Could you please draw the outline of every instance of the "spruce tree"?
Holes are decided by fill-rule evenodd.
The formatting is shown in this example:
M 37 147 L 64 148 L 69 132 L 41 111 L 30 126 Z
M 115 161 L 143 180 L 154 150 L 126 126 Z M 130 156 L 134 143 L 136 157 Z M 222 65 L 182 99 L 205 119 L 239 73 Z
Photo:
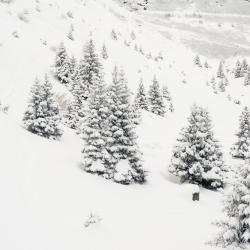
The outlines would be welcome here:
M 249 67 L 248 63 L 246 59 L 243 59 L 241 66 L 243 71 L 243 73 L 247 73 Z
M 51 139 L 55 139 L 59 138 L 62 134 L 62 130 L 60 128 L 60 124 L 61 118 L 59 114 L 59 110 L 58 105 L 55 101 L 51 83 L 49 81 L 47 76 L 45 76 L 44 82 L 40 83 L 37 79 L 32 87 L 30 94 L 30 98 L 27 110 L 24 114 L 23 121 L 25 126 L 27 130 L 35 134 Z
M 223 61 L 221 61 L 219 65 L 217 73 L 217 77 L 222 79 L 223 78 L 225 77 L 223 63 Z
M 166 108 L 164 102 L 164 101 L 159 84 L 156 78 L 157 77 L 154 77 L 152 85 L 150 86 L 149 93 L 149 97 L 150 111 L 155 114 L 157 115 L 164 116 L 166 112 Z
M 250 85 L 250 70 L 248 70 L 244 80 L 244 85 L 246 86 Z
M 162 95 L 165 101 L 165 105 L 170 112 L 174 112 L 174 109 L 171 96 L 167 86 L 168 85 L 164 85 L 162 89 Z
M 138 108 L 149 111 L 148 103 L 148 99 L 147 96 L 143 82 L 142 78 L 140 81 L 140 82 L 137 92 L 135 99 L 135 104 Z
M 124 184 L 139 183 L 145 182 L 145 173 L 141 161 L 141 154 L 139 151 L 137 144 L 137 137 L 134 128 L 134 124 L 131 118 L 131 113 L 130 94 L 126 83 L 126 79 L 123 71 L 119 72 L 116 66 L 113 73 L 113 82 L 109 88 L 108 93 L 108 100 L 109 114 L 108 125 L 106 130 L 107 142 L 106 148 L 107 152 L 105 159 L 108 173 L 110 177 L 114 179 L 116 182 Z
M 239 78 L 244 76 L 244 73 L 243 72 L 241 63 L 238 61 L 236 63 L 236 68 L 234 73 L 235 77 L 235 78 Z
M 108 59 L 108 55 L 106 46 L 107 45 L 103 44 L 102 49 L 102 58 L 106 60 Z
M 70 76 L 70 61 L 66 51 L 66 49 L 63 43 L 61 43 L 57 52 L 55 66 L 55 74 L 57 78 L 59 81 L 67 86 L 69 82 Z
M 106 87 L 102 80 L 97 80 L 93 85 L 92 90 L 88 99 L 87 104 L 87 108 L 86 117 L 83 124 L 81 134 L 82 132 L 83 137 L 82 137 L 85 143 L 83 151 L 83 161 L 84 171 L 100 175 L 106 176 L 106 171 L 104 159 L 105 154 L 106 140 L 105 133 L 108 114 L 107 104 Z
M 194 59 L 194 64 L 199 67 L 202 67 L 201 61 L 199 56 L 197 55 Z
M 249 107 L 244 107 L 244 108 L 240 117 L 240 119 L 239 132 L 236 134 L 238 139 L 236 143 L 233 146 L 231 150 L 231 153 L 234 158 L 247 159 L 250 157 L 250 112 L 248 108 Z
M 181 135 L 176 146 L 175 146 L 170 166 L 169 167 L 169 172 L 176 176 L 180 177 L 182 182 L 188 182 L 198 184 L 210 189 L 217 189 L 223 186 L 223 179 L 224 163 L 222 157 L 222 153 L 218 144 L 213 135 L 211 121 L 208 113 L 205 109 L 195 105 L 192 108 L 190 117 L 188 119 L 189 125 L 181 131 Z
M 80 118 L 78 110 L 79 110 L 78 104 L 75 99 L 74 100 L 70 102 L 67 106 L 66 111 L 64 115 L 64 122 L 66 126 L 72 129 L 77 129 L 79 128 L 79 124 Z
M 225 247 L 232 246 L 236 247 L 249 245 L 250 241 L 250 213 L 249 209 L 250 205 L 250 167 L 248 162 L 245 165 L 241 167 L 239 180 L 233 186 L 232 190 L 226 195 L 223 203 L 224 205 L 223 211 L 226 215 L 226 219 L 218 221 L 214 223 L 221 229 L 216 238 L 211 242 L 218 246 Z
M 90 94 L 91 88 L 94 84 L 97 81 L 101 80 L 103 76 L 102 75 L 102 66 L 96 53 L 95 47 L 93 41 L 94 40 L 90 40 L 85 44 L 84 51 L 84 57 L 80 62 L 78 66 L 76 77 L 75 81 L 77 81 L 83 93 L 82 97 L 86 100 Z

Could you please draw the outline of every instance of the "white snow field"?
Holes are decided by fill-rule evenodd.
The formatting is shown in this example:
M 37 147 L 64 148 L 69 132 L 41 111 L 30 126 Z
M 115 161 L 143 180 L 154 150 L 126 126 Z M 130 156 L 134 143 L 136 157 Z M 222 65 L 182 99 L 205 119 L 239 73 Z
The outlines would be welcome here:
M 224 57 L 226 68 L 231 70 L 237 59 L 247 58 L 250 53 L 249 12 L 245 9 L 250 7 L 250 3 L 239 0 L 242 11 L 235 5 L 215 14 L 203 9 L 197 9 L 204 19 L 202 24 L 188 14 L 197 12 L 194 4 L 191 10 L 165 9 L 173 16 L 164 19 L 164 7 L 157 3 L 146 12 L 132 12 L 122 7 L 116 1 L 106 0 L 14 0 L 10 3 L 0 3 L 0 101 L 10 106 L 9 114 L 0 114 L 0 249 L 7 250 L 163 250 L 199 250 L 214 249 L 205 243 L 212 239 L 218 230 L 210 223 L 222 217 L 221 193 L 201 189 L 200 202 L 192 202 L 192 185 L 180 184 L 178 180 L 168 174 L 167 168 L 170 161 L 172 151 L 181 128 L 186 125 L 191 106 L 196 103 L 207 108 L 213 121 L 215 135 L 222 147 L 226 164 L 231 168 L 235 168 L 238 162 L 232 160 L 229 154 L 229 149 L 235 140 L 234 135 L 238 128 L 238 118 L 244 105 L 250 105 L 250 86 L 243 86 L 243 78 L 235 79 L 231 73 L 226 73 L 230 84 L 224 93 L 214 94 L 212 88 L 205 85 L 217 71 L 219 60 Z M 82 57 L 83 44 L 92 37 L 99 55 L 104 42 L 107 48 L 110 59 L 103 61 L 106 82 L 110 83 L 114 64 L 123 67 L 131 90 L 134 94 L 142 77 L 147 88 L 156 74 L 161 85 L 167 84 L 171 93 L 175 110 L 164 118 L 143 111 L 142 123 L 138 127 L 139 144 L 143 155 L 144 165 L 148 172 L 147 183 L 143 185 L 124 186 L 84 172 L 81 168 L 81 152 L 84 142 L 71 130 L 64 127 L 64 135 L 60 141 L 48 140 L 30 133 L 23 128 L 21 120 L 25 109 L 30 88 L 36 76 L 40 78 L 47 72 L 57 94 L 61 95 L 65 93 L 70 99 L 70 94 L 52 76 L 56 48 L 63 41 L 69 53 L 78 59 Z M 210 69 L 194 67 L 193 60 L 196 54 L 200 54 L 203 63 L 207 59 Z M 100 217 L 101 221 L 88 227 L 83 226 L 91 212 Z M 157 61 L 149 59 L 134 49 L 135 45 L 154 57 L 161 53 L 164 59 Z M 74 28 L 72 41 L 67 36 L 71 23 Z M 110 34 L 113 28 L 118 34 L 118 40 L 112 40 Z M 202 41 L 193 48 L 190 44 L 194 39 Z M 225 24 L 218 28 L 219 20 L 224 20 Z M 135 33 L 136 39 L 131 39 L 131 32 Z M 130 46 L 123 45 L 126 39 Z M 228 100 L 227 95 L 232 96 L 232 101 Z M 236 10 L 236 15 L 229 10 Z M 232 22 L 236 28 L 231 27 Z

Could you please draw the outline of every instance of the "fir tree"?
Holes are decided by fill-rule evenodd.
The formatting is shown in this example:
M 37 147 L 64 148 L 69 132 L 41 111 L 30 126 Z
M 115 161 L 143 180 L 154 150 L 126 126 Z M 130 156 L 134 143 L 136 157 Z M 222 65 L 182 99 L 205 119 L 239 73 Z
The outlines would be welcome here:
M 162 95 L 165 101 L 165 105 L 170 112 L 174 112 L 173 104 L 172 103 L 172 99 L 169 91 L 167 86 L 165 84 L 162 89 Z
M 41 136 L 51 139 L 55 139 L 59 138 L 62 134 L 62 130 L 59 128 L 61 119 L 59 114 L 59 110 L 58 105 L 55 101 L 51 83 L 49 81 L 47 76 L 45 76 L 44 82 L 40 83 L 37 79 L 31 89 L 31 96 L 29 102 L 28 107 L 24 115 L 23 120 L 24 124 L 28 131 Z
M 80 61 L 77 71 L 76 75 L 75 80 L 80 85 L 81 91 L 83 95 L 82 98 L 86 100 L 90 94 L 91 88 L 95 82 L 101 80 L 103 76 L 102 73 L 102 66 L 96 53 L 94 45 L 92 40 L 89 40 L 86 44 L 84 48 L 84 56 L 83 60 Z
M 222 60 L 219 65 L 217 73 L 217 77 L 222 79 L 223 78 L 225 77 L 223 64 Z
M 206 68 L 210 68 L 209 67 L 207 60 L 206 60 L 204 64 L 205 69 Z
M 219 221 L 215 223 L 221 230 L 215 239 L 212 243 L 218 246 L 226 247 L 231 246 L 240 246 L 249 245 L 250 241 L 250 213 L 249 209 L 250 205 L 250 167 L 248 162 L 245 165 L 241 167 L 240 173 L 240 177 L 238 182 L 234 184 L 232 189 L 225 197 L 224 202 L 224 206 L 223 210 L 226 215 L 226 219 Z
M 148 101 L 146 92 L 144 86 L 143 81 L 141 78 L 140 82 L 137 92 L 135 99 L 135 105 L 141 109 L 147 110 L 147 112 L 149 108 L 148 105 Z
M 63 43 L 61 43 L 56 56 L 55 69 L 55 74 L 59 81 L 66 85 L 68 84 L 70 76 L 70 63 L 69 58 L 66 51 L 65 47 Z
M 106 169 L 104 165 L 105 148 L 106 144 L 106 138 L 103 132 L 106 130 L 106 126 L 108 114 L 106 92 L 106 88 L 102 80 L 97 80 L 94 84 L 87 103 L 87 108 L 86 117 L 83 124 L 82 129 L 83 138 L 85 143 L 83 151 L 83 165 L 86 172 L 102 175 L 106 176 Z
M 244 80 L 244 85 L 246 86 L 250 85 L 250 70 L 248 70 Z
M 194 59 L 194 64 L 199 67 L 202 67 L 200 57 L 197 55 Z
M 243 73 L 247 73 L 249 67 L 248 63 L 246 59 L 243 59 L 241 66 L 242 68 Z
M 236 63 L 236 68 L 234 73 L 235 77 L 235 78 L 239 78 L 244 76 L 244 73 L 243 72 L 241 63 L 238 61 Z
M 103 44 L 102 49 L 102 58 L 106 60 L 108 59 L 108 55 L 106 46 L 107 45 Z
M 166 111 L 166 108 L 164 104 L 164 100 L 161 92 L 159 84 L 156 78 L 157 77 L 154 77 L 152 85 L 150 87 L 149 93 L 149 97 L 150 111 L 155 114 L 157 115 L 164 116 Z
M 78 129 L 79 127 L 80 116 L 79 115 L 79 108 L 78 104 L 75 99 L 74 100 L 70 102 L 67 106 L 66 111 L 64 117 L 64 122 L 66 126 L 72 129 Z
M 105 158 L 109 176 L 119 183 L 125 184 L 136 183 L 141 183 L 145 182 L 145 172 L 143 169 L 141 161 L 141 155 L 138 149 L 137 142 L 137 137 L 134 128 L 134 124 L 131 118 L 131 106 L 129 101 L 130 97 L 129 91 L 126 83 L 126 79 L 123 72 L 118 72 L 117 66 L 113 73 L 113 82 L 108 91 L 109 111 L 108 127 L 106 128 L 107 144 L 106 149 L 107 153 Z
M 193 105 L 189 119 L 189 125 L 183 129 L 180 137 L 174 151 L 169 169 L 169 172 L 181 178 L 181 181 L 186 181 L 192 183 L 199 184 L 210 189 L 217 189 L 223 186 L 223 177 L 224 165 L 221 152 L 218 143 L 214 138 L 211 122 L 207 111 L 200 107 Z
M 249 107 L 244 107 L 243 111 L 240 117 L 240 121 L 239 132 L 236 134 L 238 138 L 237 142 L 234 144 L 231 150 L 231 153 L 233 157 L 243 159 L 248 159 L 250 156 L 250 112 L 248 108 Z
M 112 29 L 111 34 L 111 38 L 114 40 L 118 40 L 118 37 L 114 29 Z

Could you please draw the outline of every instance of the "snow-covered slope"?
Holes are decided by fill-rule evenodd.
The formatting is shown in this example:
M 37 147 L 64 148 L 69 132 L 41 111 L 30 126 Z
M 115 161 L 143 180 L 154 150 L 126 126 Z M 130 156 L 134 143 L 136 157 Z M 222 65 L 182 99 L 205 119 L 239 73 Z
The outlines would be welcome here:
M 190 42 L 193 38 L 187 27 L 183 30 L 175 26 L 193 18 L 180 16 L 176 11 L 172 20 L 162 22 L 162 18 L 154 17 L 160 14 L 154 11 L 141 13 L 130 12 L 110 0 L 45 0 L 41 1 L 25 0 L 5 4 L 0 4 L 0 31 L 0 101 L 10 105 L 9 115 L 0 115 L 0 146 L 1 150 L 0 163 L 0 192 L 1 202 L 0 211 L 1 231 L 0 249 L 11 250 L 71 250 L 86 249 L 91 250 L 108 249 L 112 250 L 155 249 L 169 249 L 173 250 L 190 249 L 196 250 L 211 249 L 204 243 L 212 238 L 212 234 L 216 231 L 210 223 L 221 216 L 221 194 L 205 190 L 201 191 L 201 200 L 198 204 L 191 201 L 192 188 L 187 185 L 181 185 L 167 173 L 166 168 L 169 163 L 173 146 L 180 130 L 186 123 L 186 118 L 193 102 L 205 107 L 210 111 L 214 126 L 215 134 L 222 144 L 227 164 L 232 164 L 228 153 L 238 126 L 238 117 L 243 105 L 249 105 L 249 87 L 243 87 L 243 79 L 236 80 L 228 73 L 230 84 L 225 93 L 215 94 L 206 84 L 217 71 L 218 60 L 213 57 L 213 46 L 209 50 L 209 69 L 195 67 L 192 62 L 198 48 L 194 50 L 180 39 L 184 35 Z M 63 40 L 68 51 L 78 59 L 82 57 L 83 44 L 92 37 L 100 54 L 103 43 L 108 47 L 109 59 L 103 62 L 106 83 L 110 82 L 112 68 L 116 65 L 123 67 L 128 79 L 129 88 L 134 92 L 137 88 L 141 76 L 148 87 L 155 74 L 162 85 L 167 84 L 172 95 L 175 112 L 162 119 L 145 111 L 141 125 L 138 129 L 139 141 L 145 166 L 148 171 L 148 184 L 141 186 L 122 186 L 88 174 L 80 169 L 82 142 L 73 132 L 67 129 L 61 141 L 55 142 L 46 140 L 29 133 L 22 128 L 20 121 L 27 103 L 27 96 L 36 76 L 43 77 L 44 73 L 52 73 L 55 56 L 55 50 Z M 85 220 L 91 211 L 102 218 L 101 222 L 88 228 L 84 227 Z M 59 95 L 67 92 L 50 74 L 55 90 Z M 150 53 L 153 57 L 163 54 L 163 60 L 148 59 L 146 55 Z M 74 26 L 73 41 L 67 37 L 71 25 Z M 233 99 L 240 100 L 242 105 L 238 105 L 226 98 L 229 93 Z M 226 67 L 230 68 L 235 64 L 235 59 L 226 60 Z M 116 32 L 119 40 L 112 40 L 110 34 L 113 28 Z M 239 28 L 236 32 L 242 36 L 245 29 Z M 142 49 L 145 55 L 135 50 L 135 46 Z M 246 27 L 245 19 L 241 16 L 238 20 L 245 20 L 241 27 Z M 204 62 L 206 53 L 201 53 L 202 62 Z M 131 37 L 131 32 L 135 33 L 135 39 Z M 221 33 L 226 34 L 227 29 L 223 29 Z M 211 18 L 206 13 L 205 18 Z M 199 32 L 205 27 L 201 26 Z

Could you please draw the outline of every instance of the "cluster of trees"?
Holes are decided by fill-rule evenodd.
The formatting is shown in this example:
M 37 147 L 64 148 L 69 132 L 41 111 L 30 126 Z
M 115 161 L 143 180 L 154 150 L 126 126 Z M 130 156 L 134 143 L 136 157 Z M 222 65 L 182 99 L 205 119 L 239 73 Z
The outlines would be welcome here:
M 194 104 L 192 108 L 190 117 L 188 119 L 188 126 L 181 131 L 181 134 L 177 144 L 175 147 L 169 168 L 169 172 L 180 178 L 184 183 L 186 181 L 191 183 L 198 184 L 210 189 L 217 189 L 223 187 L 224 174 L 226 170 L 223 160 L 223 156 L 218 142 L 214 137 L 212 130 L 211 120 L 207 110 Z M 231 153 L 234 158 L 246 160 L 250 160 L 250 110 L 245 106 L 240 117 L 239 127 L 239 131 L 236 135 L 238 139 L 231 149 Z
M 85 171 L 96 174 L 123 184 L 142 183 L 146 182 L 146 173 L 142 165 L 141 154 L 137 144 L 137 137 L 135 131 L 135 125 L 137 117 L 136 110 L 132 104 L 130 93 L 124 72 L 115 67 L 113 74 L 113 82 L 108 86 L 104 83 L 102 68 L 92 40 L 85 44 L 83 58 L 78 64 L 74 57 L 69 58 L 63 44 L 60 45 L 56 58 L 55 67 L 55 76 L 65 87 L 69 89 L 73 96 L 73 101 L 68 105 L 65 117 L 67 121 L 67 125 L 72 128 L 78 130 L 84 142 L 83 157 L 83 167 Z M 58 139 L 62 134 L 60 127 L 62 120 L 51 84 L 46 75 L 43 82 L 36 80 L 31 90 L 31 95 L 28 106 L 23 118 L 24 126 L 31 132 L 49 139 Z
M 201 185 L 206 188 L 216 190 L 225 186 L 225 174 L 227 171 L 223 159 L 223 155 L 219 145 L 212 132 L 212 127 L 208 112 L 204 109 L 195 105 L 192 108 L 190 117 L 188 119 L 188 126 L 183 129 L 174 150 L 169 168 L 169 172 L 181 179 L 181 181 Z M 233 157 L 245 160 L 244 165 L 239 168 L 239 176 L 237 181 L 233 186 L 231 190 L 225 197 L 223 210 L 226 216 L 224 220 L 214 222 L 220 229 L 216 238 L 212 240 L 211 244 L 225 247 L 232 246 L 244 246 L 250 243 L 250 155 L 250 112 L 248 108 L 244 106 L 240 119 L 240 127 L 237 136 L 237 141 L 232 148 L 232 155 Z
M 137 141 L 137 137 L 134 129 L 135 127 L 133 119 L 133 111 L 130 99 L 131 99 L 129 90 L 127 86 L 126 79 L 123 71 L 115 67 L 113 74 L 113 82 L 108 86 L 106 86 L 103 80 L 96 81 L 91 91 L 88 101 L 86 116 L 81 130 L 82 136 L 85 142 L 85 146 L 83 152 L 83 164 L 85 171 L 102 176 L 107 179 L 112 179 L 116 182 L 124 184 L 139 183 L 145 182 L 146 175 L 141 162 L 141 154 L 138 148 Z
M 194 65 L 198 67 L 203 67 L 204 65 L 205 68 L 209 68 L 208 62 L 205 60 L 206 61 L 202 64 L 201 60 L 199 56 L 200 55 L 196 55 L 194 59 Z
M 167 86 L 166 85 L 161 88 L 158 81 L 156 77 L 154 77 L 154 78 L 147 94 L 143 82 L 143 80 L 141 79 L 137 92 L 135 99 L 135 106 L 143 110 L 149 111 L 157 115 L 164 116 L 165 116 L 166 112 L 169 111 L 173 113 L 174 109 L 171 96 Z

